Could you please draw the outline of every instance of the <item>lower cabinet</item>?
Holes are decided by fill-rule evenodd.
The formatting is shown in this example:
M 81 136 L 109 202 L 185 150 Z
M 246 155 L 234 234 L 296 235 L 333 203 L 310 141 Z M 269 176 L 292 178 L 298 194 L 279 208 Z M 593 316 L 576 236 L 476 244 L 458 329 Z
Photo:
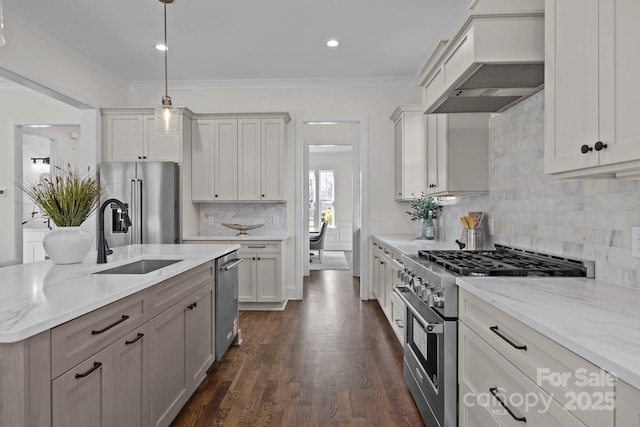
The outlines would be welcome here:
M 636 389 L 622 381 L 618 380 L 616 384 L 616 398 L 615 427 L 640 427 L 640 390 Z
M 134 328 L 129 328 L 113 336 L 108 345 L 58 376 L 52 369 L 51 405 L 51 425 L 45 422 L 37 425 L 57 427 L 86 426 L 121 427 L 168 426 L 206 376 L 206 371 L 214 361 L 214 296 L 213 269 L 203 265 L 164 282 L 122 301 L 139 301 L 145 322 Z M 88 339 L 83 334 L 104 336 L 122 326 L 133 317 L 126 315 L 114 323 L 110 317 L 105 317 L 111 306 L 107 306 L 55 328 L 51 334 L 52 360 L 61 360 L 60 354 L 78 354 L 77 346 L 84 349 Z M 149 308 L 157 306 L 197 280 L 202 284 L 187 296 L 154 315 Z M 67 331 L 77 331 L 78 340 L 70 340 Z M 112 303 L 115 308 L 131 306 L 120 302 Z M 72 345 L 60 345 L 64 342 L 76 342 Z M 87 327 L 74 327 L 74 323 L 80 326 L 91 325 Z
M 148 324 L 146 324 L 117 341 L 53 381 L 52 386 L 52 423 L 53 427 L 78 426 L 102 426 L 135 427 L 149 425 L 148 398 L 149 394 L 148 369 L 148 362 L 150 354 Z
M 281 281 L 281 270 L 280 266 L 282 258 L 280 254 L 258 253 L 239 253 L 239 258 L 244 259 L 243 263 L 239 267 L 239 302 L 281 302 L 283 298 Z
M 209 285 L 178 303 L 155 318 L 151 321 L 152 347 L 150 362 L 150 406 L 151 426 L 164 426 L 169 424 L 177 414 L 193 391 L 205 376 L 206 370 L 213 360 L 214 348 L 211 317 L 212 297 L 212 286 Z
M 398 273 L 402 269 L 401 258 L 401 254 L 385 244 L 384 242 L 374 239 L 371 249 L 372 263 L 372 292 L 386 316 L 398 338 L 401 344 L 404 345 L 404 325 L 406 313 L 404 303 L 394 294 L 393 287 L 399 285 L 399 280 Z

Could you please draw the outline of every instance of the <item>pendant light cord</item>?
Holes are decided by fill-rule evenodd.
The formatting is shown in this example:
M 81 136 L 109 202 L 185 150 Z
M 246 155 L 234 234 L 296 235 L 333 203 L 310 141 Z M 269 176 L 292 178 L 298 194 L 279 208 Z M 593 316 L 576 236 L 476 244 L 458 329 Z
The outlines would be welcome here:
M 166 13 L 167 5 L 167 1 L 163 0 L 164 6 L 164 39 L 165 49 L 164 53 L 165 83 L 165 97 L 168 98 L 168 67 L 167 62 L 168 50 L 169 48 L 167 42 L 167 11 Z

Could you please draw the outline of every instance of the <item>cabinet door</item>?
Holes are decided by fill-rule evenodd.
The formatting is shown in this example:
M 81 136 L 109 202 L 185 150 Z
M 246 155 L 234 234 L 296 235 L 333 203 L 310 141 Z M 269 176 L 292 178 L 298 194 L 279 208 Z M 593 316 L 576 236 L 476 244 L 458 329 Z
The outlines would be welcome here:
M 285 148 L 285 127 L 283 119 L 262 119 L 261 122 L 261 189 L 260 200 L 285 200 L 286 157 L 287 155 Z
M 615 400 L 616 404 L 615 413 L 615 427 L 640 427 L 640 409 L 638 404 L 640 401 L 640 391 L 630 386 L 622 381 L 618 380 L 616 384 L 616 396 Z
M 261 140 L 260 119 L 239 119 L 238 125 L 238 200 L 261 200 Z
M 186 347 L 186 319 L 187 303 L 180 302 L 151 320 L 151 345 L 149 382 L 150 414 L 151 426 L 166 426 L 176 415 L 187 398 L 186 365 L 185 351 Z
M 600 69 L 600 90 L 599 94 L 600 104 L 600 131 L 599 140 L 607 144 L 607 148 L 600 151 L 600 165 L 605 165 L 640 159 L 640 135 L 637 114 L 637 102 L 640 95 L 640 57 L 637 44 L 640 39 L 640 28 L 638 24 L 640 17 L 640 2 L 633 0 L 600 0 L 600 17 L 600 50 L 599 55 Z
M 143 156 L 145 161 L 169 161 L 179 163 L 182 161 L 181 155 L 182 151 L 181 138 L 181 134 L 171 135 L 165 135 L 158 132 L 155 128 L 155 115 L 149 114 L 144 114 L 144 121 L 145 125 L 143 143 Z
M 206 377 L 206 371 L 214 360 L 214 345 L 212 325 L 213 289 L 212 284 L 195 293 L 195 294 L 187 299 L 188 304 L 188 309 L 186 313 L 186 366 L 187 380 L 191 386 L 189 388 L 189 395 L 197 386 Z
M 214 157 L 214 137 L 215 133 L 214 124 L 214 120 L 199 119 L 192 122 L 192 201 L 210 201 L 215 200 L 214 196 L 215 192 Z
M 599 50 L 598 30 L 599 26 L 598 0 L 547 0 L 545 4 L 545 173 L 554 173 L 591 167 L 598 165 L 598 153 L 593 150 L 583 154 L 581 150 L 582 145 L 593 146 L 599 138 Z
M 142 114 L 110 114 L 105 116 L 106 120 L 107 161 L 112 162 L 117 162 L 138 161 L 142 159 L 143 155 L 144 122 Z
M 447 148 L 447 116 L 442 114 L 429 114 L 427 120 L 427 194 L 437 193 L 447 191 L 447 161 L 448 157 Z
M 108 412 L 110 419 L 110 425 L 120 427 L 149 426 L 149 392 L 148 361 L 150 357 L 150 347 L 149 324 L 146 324 L 112 344 L 112 355 L 113 371 L 108 380 L 110 384 L 110 405 Z
M 214 160 L 213 167 L 215 188 L 214 200 L 230 201 L 238 199 L 238 125 L 237 120 L 233 119 L 222 120 L 217 118 L 214 122 L 215 127 L 214 144 Z
M 391 295 L 391 325 L 401 345 L 404 345 L 405 337 L 406 309 L 404 302 L 403 302 L 395 293 Z
M 385 259 L 381 256 L 379 260 L 379 271 L 378 278 L 379 276 L 378 285 L 378 300 L 379 304 L 385 313 L 387 314 L 386 287 L 386 283 L 388 264 Z
M 257 302 L 282 302 L 281 263 L 281 254 L 257 254 L 256 271 Z
M 257 302 L 256 279 L 256 254 L 245 254 L 239 253 L 238 257 L 244 260 L 238 267 L 239 302 Z
M 387 313 L 390 320 L 393 321 L 392 316 L 393 318 L 392 303 L 393 287 L 395 283 L 394 278 L 397 277 L 398 269 L 394 266 L 392 262 L 388 262 L 387 272 L 386 279 L 386 301 Z
M 110 371 L 111 363 L 110 346 L 95 355 L 56 379 L 52 383 L 52 427 L 61 427 L 110 426 L 106 418 L 109 414 L 108 407 L 108 379 L 112 373 Z
M 403 156 L 404 152 L 403 147 L 403 115 L 401 114 L 394 124 L 394 139 L 395 161 L 395 200 L 403 200 L 405 196 L 404 194 L 403 175 L 404 171 L 403 162 Z

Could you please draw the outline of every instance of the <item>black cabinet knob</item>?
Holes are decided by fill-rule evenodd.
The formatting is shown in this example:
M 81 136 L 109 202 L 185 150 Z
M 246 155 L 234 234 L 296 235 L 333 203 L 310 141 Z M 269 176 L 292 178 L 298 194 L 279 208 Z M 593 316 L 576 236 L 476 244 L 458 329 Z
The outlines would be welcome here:
M 594 147 L 596 151 L 600 151 L 603 149 L 607 148 L 608 145 L 605 143 L 601 143 L 603 142 L 599 141 L 595 143 Z
M 138 159 L 142 159 L 142 156 L 138 156 Z
M 585 144 L 581 146 L 581 153 L 585 154 L 593 150 L 593 148 L 588 146 L 588 145 Z

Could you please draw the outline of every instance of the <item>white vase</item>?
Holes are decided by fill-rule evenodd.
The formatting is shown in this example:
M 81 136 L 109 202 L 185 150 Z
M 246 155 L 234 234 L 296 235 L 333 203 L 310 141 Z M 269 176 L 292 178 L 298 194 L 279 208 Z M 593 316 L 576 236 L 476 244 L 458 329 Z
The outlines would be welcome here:
M 93 240 L 92 235 L 87 231 L 78 226 L 76 227 L 59 227 L 46 234 L 43 239 L 43 245 L 47 254 L 55 264 L 72 264 L 82 262 L 87 255 L 91 247 Z

